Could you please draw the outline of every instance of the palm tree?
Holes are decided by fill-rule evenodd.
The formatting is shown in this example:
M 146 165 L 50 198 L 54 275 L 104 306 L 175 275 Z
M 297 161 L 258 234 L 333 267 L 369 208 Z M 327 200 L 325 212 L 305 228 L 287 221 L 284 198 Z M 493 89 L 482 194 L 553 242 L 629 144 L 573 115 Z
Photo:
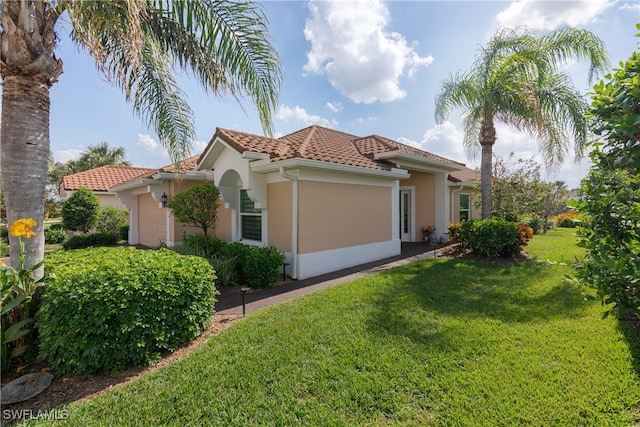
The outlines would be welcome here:
M 106 165 L 131 166 L 131 163 L 125 160 L 126 156 L 126 152 L 124 147 L 115 147 L 111 148 L 108 143 L 104 141 L 96 145 L 89 145 L 86 151 L 82 153 L 78 159 L 73 161 L 67 162 L 72 173 L 76 173 Z
M 581 158 L 588 136 L 588 127 L 585 115 L 588 105 L 573 85 L 567 74 L 557 69 L 570 58 L 585 59 L 590 62 L 589 81 L 608 67 L 604 45 L 600 39 L 586 30 L 565 28 L 538 37 L 520 29 L 515 30 L 505 29 L 498 31 L 486 47 L 481 49 L 470 71 L 452 76 L 443 82 L 441 91 L 436 98 L 435 118 L 438 123 L 442 123 L 453 108 L 463 108 L 464 146 L 472 156 L 481 147 L 481 174 L 482 218 L 490 218 L 491 212 L 492 153 L 496 137 L 495 121 L 500 121 L 525 131 L 537 140 L 545 165 L 551 170 L 561 164 L 568 149 L 567 144 L 573 138 L 576 157 Z
M 190 72 L 208 92 L 218 96 L 229 94 L 237 99 L 246 95 L 255 105 L 265 133 L 272 134 L 272 114 L 275 109 L 282 74 L 278 55 L 270 40 L 266 18 L 260 7 L 250 1 L 200 0 L 133 0 L 111 1 L 76 0 L 1 0 L 0 17 L 0 72 L 3 82 L 0 170 L 0 184 L 4 191 L 8 223 L 25 216 L 38 221 L 37 234 L 26 244 L 27 266 L 33 265 L 43 259 L 44 243 L 42 222 L 49 149 L 50 89 L 64 69 L 62 61 L 55 56 L 56 23 L 65 12 L 72 27 L 72 39 L 79 48 L 95 57 L 99 71 L 111 82 L 123 90 L 135 113 L 154 129 L 174 161 L 187 157 L 195 135 L 191 111 L 177 83 L 174 67 Z M 18 265 L 18 241 L 11 237 L 11 264 Z

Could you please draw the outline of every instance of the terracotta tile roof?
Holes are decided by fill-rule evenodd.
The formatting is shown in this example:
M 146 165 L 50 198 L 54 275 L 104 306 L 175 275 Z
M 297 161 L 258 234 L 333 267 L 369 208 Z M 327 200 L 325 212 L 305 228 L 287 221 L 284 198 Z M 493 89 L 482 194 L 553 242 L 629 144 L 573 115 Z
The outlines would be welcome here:
M 196 155 L 181 161 L 179 165 L 178 173 L 183 173 L 197 170 L 197 163 L 200 155 Z M 175 162 L 157 169 L 152 169 L 149 173 L 133 178 L 150 178 L 154 175 L 158 173 L 176 173 L 177 170 Z
M 451 172 L 449 175 L 449 180 L 453 182 L 472 182 L 470 181 L 480 182 L 480 172 L 469 168 L 465 168 L 465 169 L 457 171 Z
M 397 151 L 444 162 L 457 166 L 462 164 L 386 138 L 375 135 L 362 138 L 354 135 L 314 125 L 276 139 L 225 129 L 218 128 L 212 142 L 219 137 L 239 152 L 251 151 L 269 154 L 272 162 L 294 158 L 308 159 L 380 170 L 389 170 L 394 166 L 390 162 L 379 160 L 374 160 L 374 155 L 383 152 Z
M 136 167 L 108 165 L 62 177 L 62 188 L 66 191 L 72 191 L 84 187 L 94 191 L 108 191 L 110 188 L 154 171 L 156 169 Z

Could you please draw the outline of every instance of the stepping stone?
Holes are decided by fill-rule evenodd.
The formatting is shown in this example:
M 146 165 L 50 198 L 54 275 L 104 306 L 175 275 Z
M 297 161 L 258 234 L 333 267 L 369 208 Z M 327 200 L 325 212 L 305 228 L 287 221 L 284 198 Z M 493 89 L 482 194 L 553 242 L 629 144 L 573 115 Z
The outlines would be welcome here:
M 7 405 L 27 400 L 37 395 L 49 387 L 54 377 L 54 375 L 48 372 L 42 373 L 33 373 L 22 376 L 4 386 L 0 391 L 0 401 L 2 405 Z

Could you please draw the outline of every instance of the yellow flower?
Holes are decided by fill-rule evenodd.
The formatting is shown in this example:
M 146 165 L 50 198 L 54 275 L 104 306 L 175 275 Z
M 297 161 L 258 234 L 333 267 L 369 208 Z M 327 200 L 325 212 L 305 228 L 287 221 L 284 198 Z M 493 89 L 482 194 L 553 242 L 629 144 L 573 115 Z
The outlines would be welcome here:
M 35 236 L 35 232 L 31 229 L 36 226 L 37 226 L 37 222 L 31 218 L 22 218 L 17 220 L 12 223 L 10 227 L 10 231 L 11 235 L 16 236 L 24 236 L 25 238 L 29 238 Z

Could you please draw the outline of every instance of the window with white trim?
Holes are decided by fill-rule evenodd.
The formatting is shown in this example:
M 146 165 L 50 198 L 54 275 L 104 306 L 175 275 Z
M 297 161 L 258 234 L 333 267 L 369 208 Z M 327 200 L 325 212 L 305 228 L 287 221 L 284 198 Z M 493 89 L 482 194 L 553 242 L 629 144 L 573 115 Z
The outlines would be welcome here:
M 241 227 L 241 235 L 242 239 L 261 241 L 262 239 L 262 209 L 256 209 L 253 201 L 248 196 L 247 190 L 241 189 L 240 192 L 240 205 Z
M 460 222 L 466 221 L 470 219 L 470 194 L 459 194 L 459 218 Z

